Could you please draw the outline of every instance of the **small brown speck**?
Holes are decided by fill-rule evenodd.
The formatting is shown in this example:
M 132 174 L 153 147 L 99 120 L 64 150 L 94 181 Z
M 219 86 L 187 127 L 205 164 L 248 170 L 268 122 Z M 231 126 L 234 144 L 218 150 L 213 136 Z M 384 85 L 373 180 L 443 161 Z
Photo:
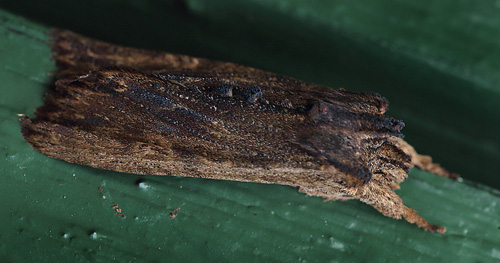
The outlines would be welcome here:
M 173 219 L 174 218 L 177 216 L 178 212 L 180 209 L 180 207 L 178 207 L 173 210 L 171 212 L 169 216 Z

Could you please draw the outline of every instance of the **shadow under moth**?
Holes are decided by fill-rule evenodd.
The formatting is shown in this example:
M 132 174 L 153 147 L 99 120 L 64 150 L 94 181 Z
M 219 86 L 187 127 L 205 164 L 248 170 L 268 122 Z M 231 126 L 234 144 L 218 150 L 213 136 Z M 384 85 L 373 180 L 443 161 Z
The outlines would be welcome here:
M 301 192 L 331 200 L 358 199 L 374 207 L 384 215 L 398 219 L 402 217 L 424 229 L 444 233 L 446 227 L 430 224 L 414 210 L 404 205 L 401 199 L 393 190 L 407 178 L 409 169 L 414 166 L 442 176 L 456 177 L 432 162 L 430 157 L 417 154 L 413 147 L 404 141 L 400 132 L 404 126 L 403 122 L 383 115 L 388 107 L 388 101 L 376 93 L 358 93 L 324 87 L 252 68 L 224 62 L 118 46 L 86 38 L 67 31 L 53 30 L 51 45 L 57 67 L 55 87 L 44 98 L 45 104 L 35 111 L 36 118 L 21 117 L 23 135 L 33 148 L 50 157 L 97 168 L 137 174 L 181 176 L 287 185 L 299 188 Z

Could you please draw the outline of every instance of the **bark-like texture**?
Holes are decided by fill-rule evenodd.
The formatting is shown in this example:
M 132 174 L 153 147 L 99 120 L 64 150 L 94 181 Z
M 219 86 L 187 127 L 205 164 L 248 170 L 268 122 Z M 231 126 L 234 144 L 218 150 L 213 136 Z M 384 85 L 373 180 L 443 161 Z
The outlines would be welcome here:
M 46 95 L 45 105 L 36 110 L 36 118 L 22 117 L 23 135 L 34 148 L 51 157 L 98 168 L 132 173 L 183 176 L 289 185 L 297 187 L 303 192 L 331 200 L 356 198 L 371 205 L 388 217 L 405 219 L 427 230 L 445 232 L 445 227 L 432 225 L 417 215 L 416 211 L 405 206 L 392 189 L 407 178 L 409 168 L 414 165 L 448 176 L 448 172 L 416 153 L 413 148 L 401 139 L 400 131 L 404 126 L 404 122 L 384 116 L 388 104 L 387 100 L 377 94 L 357 93 L 327 88 L 247 67 L 203 59 L 115 46 L 85 38 L 66 31 L 52 31 L 54 57 L 59 68 L 55 89 Z

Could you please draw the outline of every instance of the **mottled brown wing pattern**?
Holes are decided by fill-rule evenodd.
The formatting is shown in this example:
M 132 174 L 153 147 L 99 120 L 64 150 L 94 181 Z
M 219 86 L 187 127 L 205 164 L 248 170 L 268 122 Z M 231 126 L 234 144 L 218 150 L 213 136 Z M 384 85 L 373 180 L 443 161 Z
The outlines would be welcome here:
M 266 75 L 266 72 L 252 68 L 230 63 L 192 57 L 184 55 L 178 55 L 154 51 L 118 46 L 80 36 L 69 31 L 54 29 L 50 32 L 52 39 L 52 50 L 55 54 L 54 58 L 58 69 L 56 76 L 58 79 L 78 76 L 100 67 L 105 66 L 109 66 L 126 67 L 145 72 L 160 72 L 166 70 L 172 72 L 186 72 L 190 71 L 197 74 L 202 74 L 209 75 L 215 72 L 238 73 L 242 75 L 249 74 L 253 76 L 260 75 Z
M 404 126 L 404 122 L 384 116 L 389 102 L 377 94 L 358 93 L 331 89 L 266 72 L 229 63 L 116 46 L 81 37 L 68 31 L 52 31 L 55 59 L 59 69 L 55 89 L 45 96 L 45 105 L 36 110 L 36 118 L 22 117 L 23 135 L 36 150 L 53 158 L 104 169 L 141 174 L 171 175 L 291 185 L 310 195 L 320 196 L 331 200 L 356 198 L 371 205 L 384 214 L 396 218 L 402 217 L 428 230 L 444 232 L 445 228 L 430 224 L 417 215 L 416 211 L 405 206 L 392 189 L 406 178 L 409 168 L 415 164 L 428 169 L 440 170 L 443 175 L 449 175 L 445 170 L 415 152 L 413 148 L 401 139 L 400 131 Z

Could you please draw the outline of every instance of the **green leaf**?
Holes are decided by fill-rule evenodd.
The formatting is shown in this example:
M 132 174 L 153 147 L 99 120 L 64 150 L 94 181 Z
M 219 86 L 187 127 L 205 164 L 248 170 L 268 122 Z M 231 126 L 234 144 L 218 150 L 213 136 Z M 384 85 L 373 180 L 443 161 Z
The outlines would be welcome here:
M 407 125 L 403 131 L 407 139 L 419 152 L 432 155 L 436 161 L 467 178 L 498 188 L 500 184 L 500 118 L 500 77 L 498 73 L 500 66 L 500 21 L 498 1 L 488 0 L 477 2 L 449 0 L 436 1 L 426 0 L 411 3 L 405 0 L 374 1 L 222 0 L 160 0 L 138 1 L 134 0 L 86 1 L 58 1 L 0 0 L 1 6 L 54 26 L 73 30 L 86 35 L 117 43 L 236 62 L 336 88 L 345 88 L 349 90 L 377 92 L 391 100 L 390 115 L 404 120 Z
M 361 262 L 494 262 L 500 259 L 499 216 L 500 191 L 468 181 L 456 182 L 413 169 L 399 192 L 405 203 L 433 223 L 447 226 L 448 230 L 444 235 L 426 232 L 407 222 L 384 217 L 372 208 L 357 201 L 325 202 L 318 198 L 305 196 L 291 187 L 185 178 L 131 175 L 99 170 L 51 159 L 36 152 L 21 137 L 17 114 L 31 114 L 42 102 L 43 95 L 52 82 L 51 73 L 55 68 L 51 60 L 46 28 L 5 11 L 0 11 L 0 135 L 0 258 L 7 262 L 89 262 L 131 261 L 234 262 L 246 261 Z M 450 169 L 476 180 L 499 187 L 499 133 L 498 56 L 498 30 L 492 1 L 475 4 L 449 1 L 409 3 L 405 1 L 372 1 L 362 4 L 345 1 L 320 2 L 276 1 L 184 1 L 128 1 L 48 2 L 10 1 L 0 5 L 55 26 L 72 29 L 88 35 L 120 43 L 240 62 L 338 88 L 379 92 L 391 100 L 391 114 L 405 119 L 407 139 L 421 151 L 433 155 Z M 116 214 L 116 204 L 126 218 Z M 175 219 L 169 216 L 179 206 Z

